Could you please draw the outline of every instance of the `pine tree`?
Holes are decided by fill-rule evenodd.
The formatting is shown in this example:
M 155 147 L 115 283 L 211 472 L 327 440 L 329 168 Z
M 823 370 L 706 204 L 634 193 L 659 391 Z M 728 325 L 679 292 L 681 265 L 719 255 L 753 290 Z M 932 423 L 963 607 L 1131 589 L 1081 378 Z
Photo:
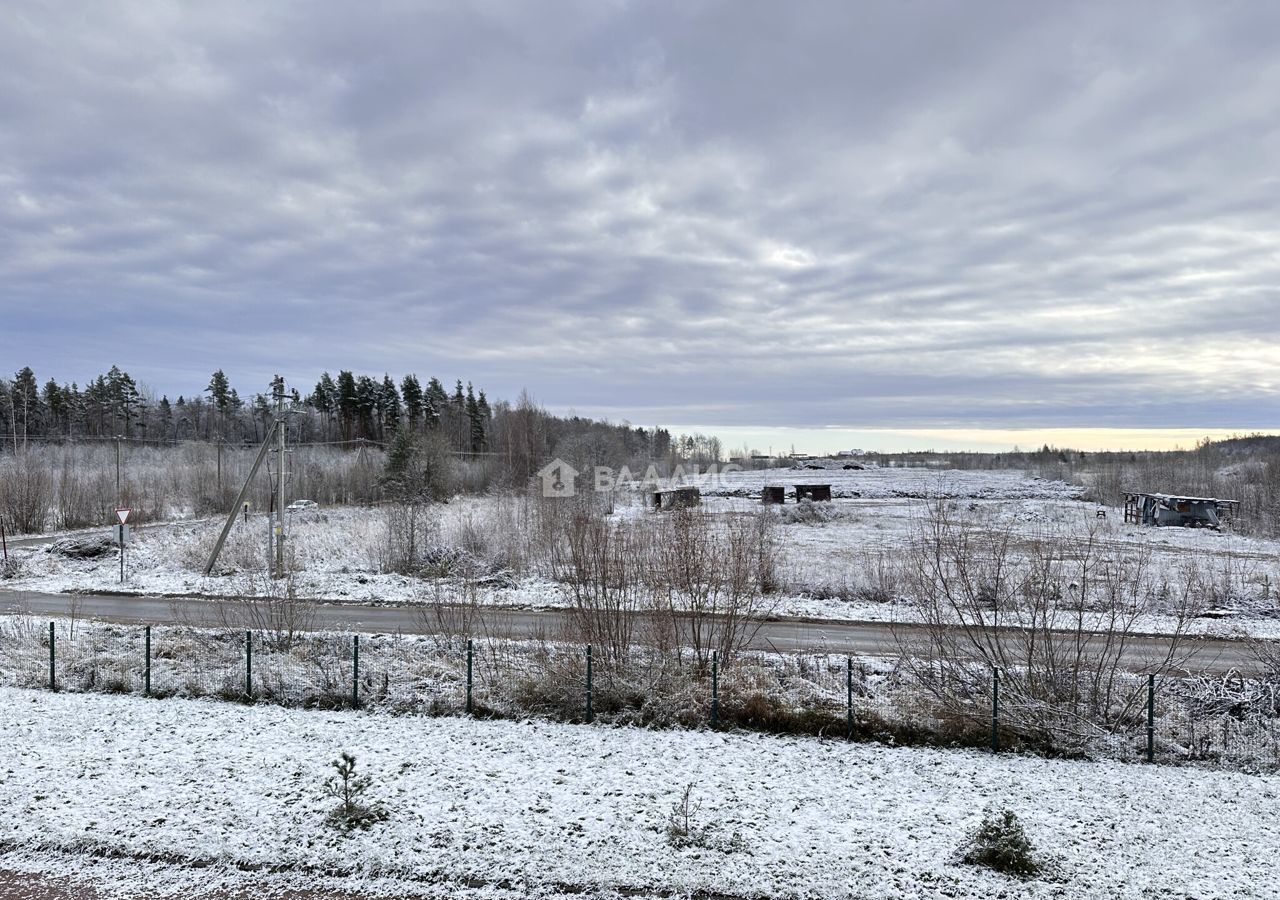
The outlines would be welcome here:
M 485 448 L 485 424 L 472 385 L 469 381 L 466 388 L 465 405 L 467 418 L 469 426 L 469 445 L 472 453 L 482 452 Z
M 228 378 L 223 370 L 219 369 L 213 373 L 211 380 L 206 390 L 214 407 L 219 415 L 219 437 L 226 439 L 226 417 L 231 405 L 231 391 Z
M 38 434 L 41 415 L 41 406 L 37 381 L 31 367 L 24 367 L 15 374 L 10 392 L 14 421 L 14 430 L 16 435 L 19 425 L 24 445 L 33 428 Z
M 336 383 L 337 393 L 337 407 L 339 415 L 341 433 L 343 440 L 350 440 L 353 436 L 354 428 L 358 412 L 358 402 L 355 377 L 350 370 L 340 370 Z
M 454 427 L 455 443 L 455 450 L 460 451 L 464 450 L 466 446 L 465 435 L 466 422 L 465 417 L 465 397 L 462 380 L 458 379 L 455 386 L 455 390 L 450 402 L 451 423 Z
M 429 381 L 425 394 L 424 407 L 424 426 L 431 431 L 440 427 L 448 405 L 448 396 L 441 382 L 433 376 Z
M 76 382 L 63 386 L 62 393 L 66 414 L 65 426 L 68 437 L 78 433 L 84 433 L 87 427 L 85 416 L 84 400 Z
M 484 391 L 480 390 L 478 394 L 477 406 L 481 431 L 481 451 L 489 451 L 494 449 L 492 439 L 493 431 L 492 427 L 493 413 Z
M 163 395 L 158 405 L 158 417 L 161 434 L 161 439 L 166 441 L 172 440 L 173 418 L 172 406 L 166 395 Z
M 422 388 L 416 376 L 411 373 L 403 377 L 400 391 L 408 421 L 410 431 L 417 431 L 423 419 L 423 405 L 424 397 Z
M 273 415 L 270 403 L 266 394 L 258 393 L 254 397 L 252 405 L 254 424 L 254 435 L 255 441 L 261 441 L 265 436 L 270 426 Z
M 67 410 L 62 389 L 58 385 L 55 380 L 51 379 L 43 386 L 41 401 L 47 415 L 47 420 L 44 424 L 42 431 L 45 436 L 61 433 L 66 430 Z
M 337 418 L 338 412 L 338 388 L 330 375 L 326 370 L 322 375 L 315 387 L 314 391 L 306 402 L 320 413 L 324 422 L 326 439 L 330 438 L 330 428 Z
M 125 437 L 130 436 L 133 417 L 140 398 L 136 384 L 129 375 L 113 365 L 105 377 L 106 401 L 110 408 L 117 435 L 122 432 Z
M 379 412 L 378 398 L 380 393 L 378 384 L 366 375 L 361 375 L 356 378 L 356 404 L 360 437 L 381 436 L 380 425 L 375 430 L 375 422 L 378 418 Z
M 399 427 L 401 409 L 400 396 L 395 384 L 388 374 L 384 374 L 384 378 L 379 393 L 379 407 L 383 432 L 381 436 L 384 440 L 386 433 L 393 432 Z

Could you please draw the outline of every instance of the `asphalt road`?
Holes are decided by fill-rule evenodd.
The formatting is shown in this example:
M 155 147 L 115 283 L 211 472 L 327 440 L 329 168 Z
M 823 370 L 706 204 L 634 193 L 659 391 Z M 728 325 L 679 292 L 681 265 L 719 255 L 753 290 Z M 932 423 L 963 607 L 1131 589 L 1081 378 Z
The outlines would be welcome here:
M 242 601 L 189 598 L 58 594 L 0 591 L 0 613 L 58 616 L 71 614 L 103 621 L 128 624 L 179 624 L 219 627 L 241 622 Z M 788 619 L 763 623 L 750 646 L 760 650 L 826 652 L 873 657 L 897 657 L 902 643 L 922 634 L 921 626 L 870 622 L 822 621 Z M 375 633 L 430 633 L 441 630 L 430 607 L 397 605 L 380 607 L 318 602 L 313 608 L 310 629 Z M 555 639 L 563 635 L 569 618 L 565 611 L 490 608 L 483 611 L 483 632 L 497 637 Z M 1233 670 L 1249 673 L 1262 668 L 1246 642 L 1220 639 L 1188 639 L 1182 648 L 1183 668 L 1220 674 Z M 1121 659 L 1130 671 L 1143 672 L 1166 657 L 1170 638 L 1158 635 L 1131 636 Z

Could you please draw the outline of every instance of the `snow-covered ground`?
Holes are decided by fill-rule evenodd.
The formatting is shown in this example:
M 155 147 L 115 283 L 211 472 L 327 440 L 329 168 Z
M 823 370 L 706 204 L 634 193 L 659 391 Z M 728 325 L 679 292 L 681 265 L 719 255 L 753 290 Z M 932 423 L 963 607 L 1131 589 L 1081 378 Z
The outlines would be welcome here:
M 0 688 L 0 722 L 7 758 L 0 768 L 0 800 L 7 813 L 0 868 L 59 874 L 99 873 L 104 896 L 135 896 L 145 891 L 195 897 L 199 891 L 306 885 L 319 893 L 341 888 L 374 892 L 532 896 L 585 889 L 592 895 L 688 895 L 697 891 L 747 897 L 869 897 L 1280 898 L 1273 857 L 1280 846 L 1280 777 L 878 746 L 808 739 L 388 716 L 99 695 L 58 694 Z M 1014 809 L 1056 874 L 1050 879 L 1020 883 L 955 862 L 955 853 L 987 807 Z M 343 836 L 324 821 L 333 802 L 320 792 L 332 760 L 346 750 L 374 780 L 368 796 L 389 812 L 387 821 Z M 692 786 L 693 826 L 708 829 L 704 846 L 678 848 L 665 837 L 669 816 L 688 785 Z
M 938 501 L 947 504 L 948 515 L 975 529 L 1008 530 L 1018 539 L 1081 543 L 1090 538 L 1104 551 L 1150 554 L 1152 573 L 1175 586 L 1192 565 L 1216 587 L 1215 617 L 1197 621 L 1195 630 L 1210 633 L 1280 634 L 1280 542 L 1206 530 L 1144 528 L 1125 524 L 1120 510 L 1111 508 L 1099 519 L 1096 505 L 1079 499 L 1081 488 L 1012 471 L 965 471 L 916 468 L 845 469 L 828 461 L 822 471 L 802 468 L 735 472 L 714 478 L 700 477 L 707 509 L 719 513 L 758 511 L 761 487 L 811 482 L 831 483 L 836 498 L 831 504 L 813 504 L 806 521 L 798 521 L 794 500 L 779 509 L 780 593 L 771 599 L 779 616 L 878 621 L 909 620 L 913 614 L 907 605 L 887 599 L 916 529 Z M 359 603 L 405 603 L 458 598 L 458 582 L 383 573 L 387 539 L 386 511 L 378 508 L 334 508 L 297 516 L 290 540 L 298 565 L 293 588 L 302 596 Z M 530 541 L 526 508 L 511 498 L 461 498 L 432 510 L 426 539 L 450 551 L 459 549 L 507 574 L 467 585 L 480 602 L 531 608 L 561 607 L 568 601 L 535 552 L 520 549 Z M 271 589 L 269 580 L 249 573 L 263 568 L 267 521 L 259 515 L 237 525 L 222 561 L 227 571 L 207 578 L 200 573 L 219 526 L 215 521 L 184 523 L 138 531 L 129 551 L 128 590 L 146 594 L 189 595 L 259 594 Z M 95 560 L 70 560 L 37 547 L 14 551 L 22 572 L 0 583 L 2 589 L 62 592 L 120 590 L 117 560 L 111 555 Z M 615 516 L 646 516 L 639 494 L 619 495 Z M 1152 615 L 1141 623 L 1145 631 L 1169 630 L 1173 621 Z

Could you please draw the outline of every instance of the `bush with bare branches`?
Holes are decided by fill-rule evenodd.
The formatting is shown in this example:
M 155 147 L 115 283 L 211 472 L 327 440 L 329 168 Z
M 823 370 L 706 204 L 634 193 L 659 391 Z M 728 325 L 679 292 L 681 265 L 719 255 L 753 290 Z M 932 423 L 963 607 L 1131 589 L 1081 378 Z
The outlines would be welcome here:
M 0 461 L 0 516 L 4 517 L 10 530 L 17 533 L 37 533 L 44 530 L 55 494 L 54 480 L 48 468 L 34 453 L 28 451 Z
M 587 510 L 581 510 L 564 520 L 565 534 L 553 558 L 556 578 L 568 586 L 572 627 L 578 639 L 597 648 L 598 657 L 608 669 L 628 658 L 633 645 L 638 614 L 647 606 L 650 593 L 644 581 L 644 567 L 647 548 L 644 531 L 627 522 L 613 520 Z
M 1002 725 L 1020 738 L 1057 751 L 1082 753 L 1093 740 L 1137 727 L 1145 698 L 1145 679 L 1130 674 L 1130 658 L 1145 615 L 1161 612 L 1170 620 L 1165 648 L 1146 659 L 1143 674 L 1161 675 L 1182 666 L 1192 654 L 1185 634 L 1202 592 L 1196 568 L 1188 566 L 1175 584 L 1152 588 L 1149 552 L 1109 550 L 1093 531 L 1078 540 L 1051 533 L 1029 541 L 1017 539 L 1011 529 L 978 529 L 950 517 L 945 505 L 938 505 L 926 516 L 912 542 L 909 589 L 921 626 L 901 629 L 903 664 L 943 713 L 980 721 L 989 716 L 992 670 L 999 670 Z
M 672 636 L 671 644 L 690 646 L 700 667 L 708 666 L 713 650 L 726 666 L 748 645 L 774 608 L 768 596 L 775 588 L 778 552 L 773 529 L 776 520 L 768 514 L 736 515 L 720 521 L 700 509 L 681 509 L 653 518 L 648 577 Z

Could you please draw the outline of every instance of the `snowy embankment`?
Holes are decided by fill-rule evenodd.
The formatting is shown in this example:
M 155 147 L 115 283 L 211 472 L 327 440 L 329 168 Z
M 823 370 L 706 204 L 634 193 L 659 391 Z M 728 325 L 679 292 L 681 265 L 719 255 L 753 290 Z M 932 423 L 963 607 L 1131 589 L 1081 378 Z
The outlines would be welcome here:
M 207 703 L 0 689 L 0 726 L 6 739 L 7 763 L 0 767 L 0 801 L 8 813 L 0 867 L 58 873 L 99 870 L 84 854 L 164 859 L 173 892 L 193 897 L 191 886 L 277 885 L 294 877 L 311 887 L 456 894 L 466 887 L 528 896 L 583 888 L 596 895 L 622 890 L 648 895 L 702 891 L 747 897 L 1280 897 L 1280 881 L 1271 870 L 1280 839 L 1280 778 L 1121 764 L 1072 762 L 733 734 L 661 732 L 517 722 L 382 717 Z M 1052 880 L 1020 883 L 954 862 L 954 853 L 988 805 L 1014 809 L 1057 872 Z M 374 781 L 368 798 L 386 806 L 388 820 L 344 836 L 324 822 L 332 803 L 319 790 L 332 758 L 350 751 Z M 710 828 L 702 847 L 676 848 L 665 837 L 672 806 L 692 783 L 693 826 Z M 106 864 L 116 884 L 96 886 L 126 896 L 164 880 L 147 866 Z M 297 873 L 263 874 L 274 866 Z

